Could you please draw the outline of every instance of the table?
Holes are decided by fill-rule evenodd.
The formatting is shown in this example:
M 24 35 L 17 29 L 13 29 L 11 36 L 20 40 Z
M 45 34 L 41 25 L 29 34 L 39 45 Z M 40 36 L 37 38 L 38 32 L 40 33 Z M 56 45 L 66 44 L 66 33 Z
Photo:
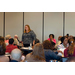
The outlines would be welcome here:
M 33 50 L 33 48 L 27 47 L 23 47 L 19 49 L 22 51 L 25 56 L 29 53 L 31 53 Z

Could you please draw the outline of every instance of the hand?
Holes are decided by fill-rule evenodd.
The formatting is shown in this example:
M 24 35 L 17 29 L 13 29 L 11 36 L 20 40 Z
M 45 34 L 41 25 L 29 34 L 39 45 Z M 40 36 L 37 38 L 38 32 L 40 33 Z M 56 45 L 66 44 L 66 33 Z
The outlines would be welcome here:
M 51 36 L 50 40 L 53 41 L 53 38 Z
M 33 47 L 35 43 L 35 39 L 33 42 Z
M 59 52 L 63 54 L 63 52 L 59 50 L 56 52 L 60 53 Z

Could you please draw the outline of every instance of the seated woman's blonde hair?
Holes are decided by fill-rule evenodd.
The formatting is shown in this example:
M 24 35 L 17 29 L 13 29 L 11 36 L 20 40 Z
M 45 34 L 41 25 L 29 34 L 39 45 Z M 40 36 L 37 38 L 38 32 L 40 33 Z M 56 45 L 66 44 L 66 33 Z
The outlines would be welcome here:
M 9 40 L 11 37 L 11 35 L 7 35 L 5 36 L 6 40 Z
M 36 44 L 35 44 L 32 54 L 33 55 L 35 59 L 40 60 L 45 60 L 44 49 L 43 50 L 43 45 L 39 43 L 38 43 Z

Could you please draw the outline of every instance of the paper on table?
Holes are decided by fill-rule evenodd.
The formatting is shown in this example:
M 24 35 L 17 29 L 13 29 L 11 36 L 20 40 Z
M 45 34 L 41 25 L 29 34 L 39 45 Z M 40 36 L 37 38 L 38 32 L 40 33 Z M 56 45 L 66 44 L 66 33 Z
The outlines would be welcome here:
M 25 49 L 32 50 L 32 48 L 30 47 L 23 47 L 20 49 Z
M 61 48 L 60 51 L 65 52 L 63 51 L 67 48 Z

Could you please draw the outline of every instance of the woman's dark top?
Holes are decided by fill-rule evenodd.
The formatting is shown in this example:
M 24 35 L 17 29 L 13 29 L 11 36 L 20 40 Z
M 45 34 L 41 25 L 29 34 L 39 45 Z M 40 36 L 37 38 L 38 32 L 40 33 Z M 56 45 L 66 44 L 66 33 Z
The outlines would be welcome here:
M 29 33 L 23 33 L 22 38 L 23 44 L 28 44 L 33 43 L 34 40 L 36 40 L 36 36 L 34 32 L 33 31 L 32 29 Z

